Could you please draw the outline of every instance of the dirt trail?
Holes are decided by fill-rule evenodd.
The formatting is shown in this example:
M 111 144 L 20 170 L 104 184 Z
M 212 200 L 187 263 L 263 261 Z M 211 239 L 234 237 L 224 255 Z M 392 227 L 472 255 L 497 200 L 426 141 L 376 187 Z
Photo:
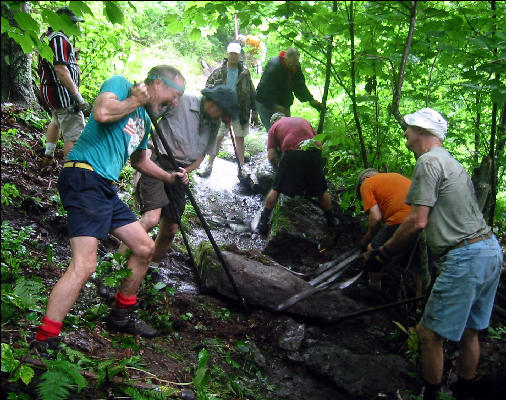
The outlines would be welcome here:
M 309 374 L 297 355 L 278 348 L 279 328 L 289 318 L 256 308 L 248 315 L 243 314 L 239 305 L 225 299 L 199 293 L 186 254 L 171 250 L 162 262 L 167 281 L 173 282 L 174 293 L 163 298 L 163 303 L 152 304 L 147 284 L 140 295 L 141 302 L 158 320 L 162 335 L 152 340 L 107 334 L 102 320 L 90 317 L 91 310 L 99 314 L 99 305 L 105 302 L 97 293 L 97 288 L 92 282 L 84 289 L 64 327 L 64 344 L 98 360 L 114 359 L 118 361 L 138 355 L 143 363 L 124 371 L 124 377 L 161 385 L 171 382 L 189 383 L 194 375 L 199 351 L 206 347 L 212 355 L 208 365 L 212 369 L 211 380 L 234 388 L 223 394 L 223 399 L 348 399 L 357 398 L 345 393 L 326 378 Z M 33 227 L 32 242 L 28 249 L 33 260 L 38 261 L 38 266 L 27 265 L 22 274 L 38 276 L 44 285 L 46 295 L 61 275 L 70 257 L 65 216 L 59 212 L 55 198 L 57 177 L 61 167 L 61 162 L 48 169 L 41 168 L 43 150 L 40 139 L 43 132 L 11 116 L 20 112 L 20 108 L 2 106 L 2 133 L 15 128 L 20 131 L 13 139 L 5 140 L 2 134 L 2 188 L 6 183 L 15 184 L 20 194 L 11 205 L 2 206 L 2 219 L 18 230 L 27 226 Z M 266 241 L 247 230 L 249 223 L 261 204 L 261 196 L 247 193 L 235 182 L 236 168 L 232 163 L 217 158 L 214 172 L 207 180 L 196 178 L 195 195 L 213 229 L 218 243 L 233 243 L 244 249 L 262 249 Z M 323 340 L 342 345 L 364 354 L 384 352 L 406 355 L 406 339 L 391 322 L 397 320 L 407 327 L 415 324 L 416 309 L 406 308 L 370 317 L 366 326 L 362 320 L 352 320 L 337 324 L 319 325 L 314 321 L 301 321 L 311 333 L 306 340 Z M 506 339 L 504 333 L 497 338 L 484 334 L 480 374 L 491 377 L 506 369 Z M 23 316 L 18 320 L 2 324 L 2 342 L 18 348 L 31 338 L 37 324 Z M 371 305 L 390 300 L 387 294 L 371 293 L 358 284 L 348 293 Z M 2 373 L 2 392 L 34 394 L 34 387 L 9 383 L 7 374 Z M 93 388 L 93 380 L 89 380 L 91 388 L 82 391 L 80 398 L 104 398 L 108 387 Z M 100 243 L 99 256 L 116 251 L 118 242 L 111 238 Z M 451 343 L 448 348 L 446 371 L 453 371 L 457 349 Z M 190 231 L 193 244 L 206 238 L 202 230 L 195 224 Z M 253 344 L 259 352 L 241 352 L 236 345 L 244 342 Z M 497 303 L 506 309 L 504 275 Z M 419 390 L 419 382 L 415 378 L 411 387 L 401 388 L 407 393 Z M 110 388 L 118 397 L 122 393 L 117 385 L 111 384 Z M 260 353 L 265 363 L 256 363 L 252 358 Z M 226 376 L 237 376 L 233 386 Z M 50 249 L 53 255 L 51 263 L 46 262 Z M 504 329 L 505 318 L 496 314 Z M 415 376 L 418 370 L 412 365 L 412 371 Z M 60 149 L 56 157 L 62 157 Z

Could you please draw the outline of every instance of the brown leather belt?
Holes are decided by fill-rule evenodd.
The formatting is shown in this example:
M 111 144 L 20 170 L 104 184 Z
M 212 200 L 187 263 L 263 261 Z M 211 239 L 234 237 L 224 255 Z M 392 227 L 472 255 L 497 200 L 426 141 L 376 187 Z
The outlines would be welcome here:
M 446 253 L 452 250 L 471 244 L 476 243 L 483 240 L 488 239 L 493 235 L 493 231 L 491 231 L 486 234 L 481 235 L 471 239 L 465 240 L 449 248 L 448 249 L 445 253 Z

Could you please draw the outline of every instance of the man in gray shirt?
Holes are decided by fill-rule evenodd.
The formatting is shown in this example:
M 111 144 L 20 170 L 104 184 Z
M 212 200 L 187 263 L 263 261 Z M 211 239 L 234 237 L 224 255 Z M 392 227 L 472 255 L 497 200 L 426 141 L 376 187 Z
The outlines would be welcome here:
M 436 399 L 442 382 L 444 362 L 443 353 L 443 339 L 459 342 L 459 356 L 457 364 L 458 379 L 454 393 L 459 400 L 473 392 L 472 382 L 478 365 L 480 350 L 478 332 L 488 327 L 503 262 L 502 250 L 495 236 L 485 221 L 477 203 L 473 186 L 468 174 L 462 165 L 452 157 L 442 145 L 447 129 L 447 122 L 436 110 L 425 108 L 404 117 L 408 127 L 404 134 L 407 140 L 406 146 L 419 157 L 414 170 L 411 186 L 406 198 L 406 203 L 411 205 L 411 212 L 394 234 L 383 246 L 370 252 L 369 268 L 384 263 L 416 238 L 419 232 L 425 228 L 430 249 L 440 260 L 440 272 L 435 282 L 421 319 L 416 329 L 420 340 L 422 374 L 425 382 L 424 399 Z
M 219 127 L 220 121 L 228 118 L 237 118 L 238 109 L 237 96 L 232 90 L 224 85 L 218 85 L 212 88 L 206 88 L 201 91 L 202 96 L 183 94 L 178 106 L 167 111 L 162 115 L 158 124 L 178 165 L 172 165 L 160 140 L 156 138 L 156 146 L 152 151 L 151 160 L 165 170 L 170 171 L 184 168 L 188 174 L 198 168 L 206 154 L 216 154 L 216 137 Z M 184 185 L 169 186 L 146 175 L 141 175 L 136 185 L 136 197 L 140 205 L 142 215 L 140 221 L 147 233 L 160 222 L 159 232 L 155 241 L 155 249 L 152 259 L 151 266 L 157 265 L 169 249 L 173 239 L 178 230 L 178 223 L 184 211 L 186 199 Z M 123 253 L 126 249 L 123 243 L 118 251 Z

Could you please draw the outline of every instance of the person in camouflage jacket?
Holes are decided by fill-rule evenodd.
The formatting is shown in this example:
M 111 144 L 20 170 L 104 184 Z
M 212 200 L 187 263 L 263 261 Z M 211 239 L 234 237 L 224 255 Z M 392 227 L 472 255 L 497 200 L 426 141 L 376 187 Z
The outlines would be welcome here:
M 239 108 L 239 118 L 230 122 L 233 128 L 237 150 L 238 161 L 241 166 L 244 164 L 244 151 L 245 151 L 244 138 L 249 132 L 250 113 L 252 124 L 258 124 L 258 117 L 255 106 L 255 98 L 256 94 L 249 70 L 239 60 L 241 52 L 241 47 L 239 43 L 231 42 L 227 48 L 228 58 L 225 58 L 220 66 L 211 73 L 206 82 L 206 87 L 210 88 L 220 84 L 227 85 L 236 92 L 238 98 Z M 228 134 L 228 128 L 226 124 L 222 122 L 217 137 L 217 153 L 225 135 Z M 210 156 L 207 164 L 204 170 L 198 174 L 205 177 L 211 174 L 213 162 L 216 156 Z

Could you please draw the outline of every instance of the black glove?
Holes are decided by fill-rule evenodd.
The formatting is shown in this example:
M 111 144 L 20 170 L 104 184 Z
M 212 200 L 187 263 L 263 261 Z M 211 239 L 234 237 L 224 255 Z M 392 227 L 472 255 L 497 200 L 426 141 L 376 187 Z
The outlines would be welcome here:
M 79 92 L 77 95 L 70 95 L 71 99 L 74 104 L 73 108 L 75 113 L 82 111 L 85 117 L 89 116 L 91 112 L 91 107 L 89 103 L 84 100 L 80 94 Z
M 372 250 L 369 254 L 369 256 L 366 262 L 366 267 L 367 271 L 372 272 L 377 272 L 381 271 L 383 267 L 389 260 L 388 258 L 381 254 L 380 249 L 381 248 L 377 248 Z

